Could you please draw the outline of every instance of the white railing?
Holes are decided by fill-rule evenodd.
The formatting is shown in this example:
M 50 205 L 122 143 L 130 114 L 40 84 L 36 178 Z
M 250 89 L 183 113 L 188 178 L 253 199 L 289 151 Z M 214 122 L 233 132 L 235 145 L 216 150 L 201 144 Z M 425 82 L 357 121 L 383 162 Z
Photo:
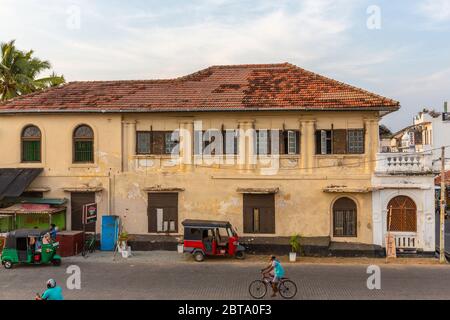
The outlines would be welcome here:
M 417 247 L 417 239 L 416 234 L 404 235 L 406 234 L 395 234 L 394 236 L 395 238 L 396 248 L 400 250 L 405 249 L 416 249 Z
M 410 173 L 428 173 L 432 171 L 432 156 L 431 152 L 423 153 L 414 152 L 412 153 L 377 153 L 376 172 L 379 173 L 401 174 Z

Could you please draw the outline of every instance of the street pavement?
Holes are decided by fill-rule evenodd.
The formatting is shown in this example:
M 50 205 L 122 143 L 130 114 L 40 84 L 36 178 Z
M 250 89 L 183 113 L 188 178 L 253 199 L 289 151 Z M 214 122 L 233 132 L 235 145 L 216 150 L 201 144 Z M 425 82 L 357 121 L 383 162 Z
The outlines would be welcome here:
M 141 255 L 148 255 L 148 259 L 131 258 L 127 260 L 112 261 L 111 256 L 106 257 L 100 253 L 87 258 L 77 257 L 64 259 L 61 267 L 45 266 L 17 266 L 10 270 L 0 269 L 0 300 L 9 299 L 34 299 L 35 293 L 43 290 L 47 279 L 55 278 L 62 287 L 66 299 L 216 299 L 224 300 L 233 299 L 251 299 L 248 293 L 248 284 L 259 277 L 259 271 L 264 265 L 263 261 L 239 261 L 228 259 L 215 259 L 199 263 L 195 262 L 188 258 L 176 258 L 175 253 L 153 252 Z M 384 264 L 384 259 L 380 259 L 381 277 L 381 289 L 368 290 L 367 285 L 367 264 L 336 264 L 284 263 L 288 277 L 295 281 L 299 289 L 296 299 L 450 299 L 450 265 L 404 265 Z M 81 290 L 68 290 L 65 284 L 68 277 L 65 270 L 71 265 L 78 265 L 81 271 Z

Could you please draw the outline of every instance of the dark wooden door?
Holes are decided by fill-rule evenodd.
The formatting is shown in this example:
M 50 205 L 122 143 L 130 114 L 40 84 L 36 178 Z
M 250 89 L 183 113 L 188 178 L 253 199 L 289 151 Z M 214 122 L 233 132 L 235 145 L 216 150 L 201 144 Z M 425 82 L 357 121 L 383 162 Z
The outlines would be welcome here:
M 244 230 L 245 233 L 275 233 L 275 205 L 274 194 L 244 194 L 243 202 Z
M 83 206 L 91 203 L 95 203 L 95 192 L 75 192 L 71 194 L 71 229 L 77 231 L 83 231 Z M 95 223 L 86 225 L 86 232 L 95 232 Z
M 178 193 L 148 193 L 148 232 L 152 233 L 156 232 L 173 233 L 178 232 Z

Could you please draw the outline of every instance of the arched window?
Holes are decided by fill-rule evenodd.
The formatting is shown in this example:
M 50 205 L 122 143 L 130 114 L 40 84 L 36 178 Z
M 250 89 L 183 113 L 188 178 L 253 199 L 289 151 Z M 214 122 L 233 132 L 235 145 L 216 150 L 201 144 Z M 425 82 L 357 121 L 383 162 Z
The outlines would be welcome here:
M 78 163 L 90 163 L 94 162 L 94 136 L 93 131 L 90 126 L 84 125 L 80 125 L 74 130 L 73 139 L 73 162 Z
M 41 132 L 38 127 L 33 125 L 29 125 L 22 130 L 21 139 L 21 146 L 22 144 L 21 153 L 21 162 L 41 162 Z
M 351 199 L 347 197 L 342 197 L 335 202 L 333 206 L 333 237 L 356 237 L 357 235 L 356 229 L 357 223 L 357 207 L 355 202 Z
M 410 232 L 416 232 L 417 230 L 416 205 L 412 199 L 406 196 L 396 196 L 389 201 L 387 209 L 387 231 Z

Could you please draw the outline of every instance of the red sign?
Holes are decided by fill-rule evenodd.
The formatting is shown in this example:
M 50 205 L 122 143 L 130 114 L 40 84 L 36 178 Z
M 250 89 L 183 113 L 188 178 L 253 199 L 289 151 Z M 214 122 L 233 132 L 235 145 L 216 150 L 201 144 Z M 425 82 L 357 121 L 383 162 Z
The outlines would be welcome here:
M 95 223 L 97 220 L 97 209 L 98 211 L 97 203 L 93 203 L 91 204 L 87 204 L 83 206 L 83 220 L 85 224 Z

